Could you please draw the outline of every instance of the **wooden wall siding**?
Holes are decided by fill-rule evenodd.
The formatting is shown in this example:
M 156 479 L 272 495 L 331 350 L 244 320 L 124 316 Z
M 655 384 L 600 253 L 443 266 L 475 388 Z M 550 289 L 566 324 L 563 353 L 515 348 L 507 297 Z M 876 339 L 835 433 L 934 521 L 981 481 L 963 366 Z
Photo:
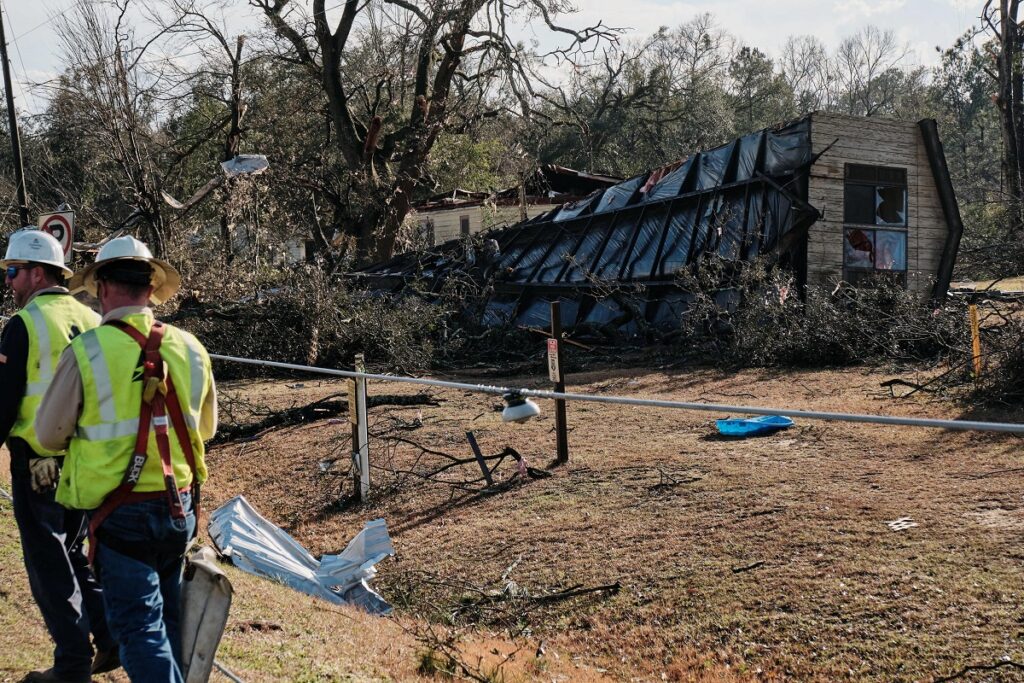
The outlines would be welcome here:
M 492 228 L 510 226 L 520 222 L 520 206 L 478 206 L 474 206 L 419 212 L 414 217 L 415 222 L 421 224 L 428 219 L 434 220 L 435 244 L 439 245 L 447 241 L 461 237 L 460 228 L 460 216 L 468 216 L 470 221 L 470 233 L 474 234 Z M 551 210 L 556 206 L 549 204 L 530 204 L 527 208 L 527 217 L 531 218 Z
M 823 213 L 823 217 L 810 228 L 808 240 L 808 284 L 832 287 L 842 278 L 843 261 L 844 165 L 849 163 L 905 168 L 907 172 L 908 209 L 907 276 L 908 287 L 914 291 L 929 292 L 937 271 L 947 232 L 946 225 L 919 128 L 916 123 L 874 118 L 867 119 L 822 112 L 812 114 L 812 148 L 815 155 L 835 141 L 834 145 L 812 166 L 808 201 Z

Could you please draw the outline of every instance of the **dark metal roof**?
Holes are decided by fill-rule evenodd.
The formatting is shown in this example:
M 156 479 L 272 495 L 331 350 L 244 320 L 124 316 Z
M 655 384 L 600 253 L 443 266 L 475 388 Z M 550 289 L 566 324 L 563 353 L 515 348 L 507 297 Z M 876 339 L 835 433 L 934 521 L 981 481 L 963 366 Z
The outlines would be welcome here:
M 546 164 L 537 168 L 535 172 L 526 179 L 525 189 L 529 203 L 554 203 L 554 199 L 560 203 L 584 196 L 596 190 L 601 190 L 623 181 L 618 177 L 589 173 L 552 164 Z M 419 211 L 426 211 L 478 205 L 492 197 L 500 204 L 519 203 L 519 187 L 516 186 L 492 193 L 466 190 L 459 188 L 434 195 L 414 206 Z
M 467 253 L 466 244 L 455 240 L 429 252 L 407 253 L 358 273 L 380 289 L 397 290 L 412 278 L 440 285 L 453 268 L 494 279 L 494 292 L 484 318 L 511 320 L 521 324 L 546 324 L 548 300 L 561 299 L 564 325 L 619 323 L 642 314 L 649 323 L 662 325 L 678 319 L 672 311 L 663 310 L 665 302 L 681 293 L 670 286 L 678 270 L 712 252 L 727 260 L 744 261 L 765 253 L 793 248 L 805 231 L 820 215 L 807 202 L 807 172 L 812 161 L 809 116 L 790 124 L 753 133 L 663 168 L 641 174 L 513 226 L 486 234 L 497 242 L 498 252 Z M 608 283 L 645 286 L 647 301 L 642 311 L 623 311 L 621 305 L 601 294 Z

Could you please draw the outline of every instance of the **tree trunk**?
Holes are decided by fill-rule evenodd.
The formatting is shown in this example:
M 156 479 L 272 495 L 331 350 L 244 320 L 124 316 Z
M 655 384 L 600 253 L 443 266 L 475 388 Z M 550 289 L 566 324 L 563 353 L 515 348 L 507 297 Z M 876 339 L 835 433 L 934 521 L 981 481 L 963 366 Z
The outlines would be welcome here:
M 1022 52 L 1022 32 L 1017 22 L 1019 0 L 1000 0 L 999 15 L 999 51 L 997 60 L 998 90 L 996 101 L 1000 112 L 1003 149 L 1002 171 L 1005 179 L 1008 204 L 1009 230 L 1018 233 L 1024 226 L 1022 191 L 1024 184 L 1024 170 L 1021 165 L 1024 160 L 1024 71 L 1021 64 Z
M 245 114 L 245 108 L 241 101 L 241 90 L 240 59 L 246 36 L 237 36 L 235 54 L 231 59 L 232 64 L 231 85 L 231 117 L 229 130 L 225 138 L 222 161 L 230 161 L 237 156 L 242 135 L 242 120 Z M 231 263 L 235 257 L 232 236 L 232 224 L 229 216 L 232 180 L 228 179 L 221 190 L 222 196 L 222 207 L 220 221 L 220 228 L 223 252 L 226 263 Z

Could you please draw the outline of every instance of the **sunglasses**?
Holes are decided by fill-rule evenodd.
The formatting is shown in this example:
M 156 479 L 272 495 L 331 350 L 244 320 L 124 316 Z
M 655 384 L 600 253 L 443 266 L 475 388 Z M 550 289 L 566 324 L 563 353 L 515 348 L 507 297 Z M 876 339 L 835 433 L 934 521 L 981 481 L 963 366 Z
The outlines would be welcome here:
M 5 270 L 6 278 L 12 280 L 16 278 L 18 273 L 23 270 L 27 270 L 36 267 L 32 264 L 23 264 L 19 265 L 11 265 L 7 266 Z

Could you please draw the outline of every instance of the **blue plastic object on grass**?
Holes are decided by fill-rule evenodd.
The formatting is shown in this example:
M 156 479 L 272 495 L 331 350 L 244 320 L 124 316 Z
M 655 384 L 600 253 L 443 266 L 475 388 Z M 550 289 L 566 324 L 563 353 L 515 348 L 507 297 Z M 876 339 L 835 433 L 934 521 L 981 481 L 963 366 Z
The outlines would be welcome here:
M 749 418 L 728 418 L 715 420 L 719 433 L 726 436 L 741 437 L 764 435 L 792 426 L 794 423 L 790 418 L 776 415 L 768 415 Z

